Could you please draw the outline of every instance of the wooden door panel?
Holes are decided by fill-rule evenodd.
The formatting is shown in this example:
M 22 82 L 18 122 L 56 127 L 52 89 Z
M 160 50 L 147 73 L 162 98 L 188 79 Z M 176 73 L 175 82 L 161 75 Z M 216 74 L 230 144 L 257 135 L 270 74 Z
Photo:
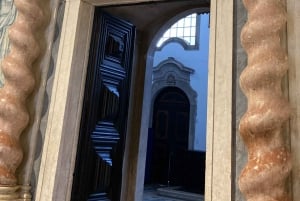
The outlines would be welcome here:
M 151 172 L 152 182 L 156 183 L 167 184 L 179 184 L 182 180 L 184 173 L 177 171 L 182 164 L 182 159 L 183 153 L 187 151 L 188 147 L 189 123 L 189 113 L 190 107 L 189 102 L 185 94 L 180 89 L 173 87 L 167 87 L 158 95 L 154 103 L 153 120 L 153 138 L 152 147 Z
M 181 142 L 186 140 L 186 133 L 187 133 L 189 129 L 189 125 L 187 120 L 189 119 L 188 113 L 186 112 L 177 112 L 175 116 L 176 118 L 174 123 L 175 129 L 175 137 L 176 141 Z
M 121 180 L 124 146 L 126 135 L 127 115 L 128 111 L 132 58 L 134 44 L 135 28 L 132 24 L 103 12 L 100 8 L 96 8 L 95 13 L 91 44 L 90 57 L 88 67 L 86 84 L 82 115 L 77 154 L 74 175 L 72 193 L 72 200 L 76 201 L 95 200 L 109 200 L 116 201 L 120 200 Z
M 154 129 L 155 137 L 155 138 L 163 140 L 167 140 L 168 138 L 168 127 L 169 115 L 168 111 L 164 110 L 158 110 L 156 113 L 156 117 L 157 121 L 155 125 L 155 131 Z

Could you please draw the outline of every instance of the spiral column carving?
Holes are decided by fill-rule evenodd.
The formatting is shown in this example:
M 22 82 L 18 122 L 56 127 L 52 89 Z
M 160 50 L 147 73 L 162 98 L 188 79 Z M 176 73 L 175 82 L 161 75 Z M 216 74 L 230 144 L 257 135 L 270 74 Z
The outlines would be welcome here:
M 13 0 L 18 12 L 18 14 L 15 21 L 9 29 L 10 49 L 10 53 L 2 60 L 2 69 L 5 79 L 5 84 L 0 90 L 0 200 L 15 200 L 19 197 L 17 193 L 18 185 L 16 171 L 22 160 L 23 154 L 19 139 L 22 132 L 29 122 L 29 114 L 26 106 L 28 97 L 32 91 L 35 85 L 34 73 L 32 67 L 37 60 L 41 53 L 41 47 L 39 43 L 39 38 L 45 22 L 45 14 L 40 4 L 44 2 L 37 0 Z
M 281 88 L 282 78 L 286 74 L 288 67 L 288 62 L 286 52 L 281 46 L 281 33 L 286 23 L 285 0 L 244 0 L 244 4 L 248 12 L 248 20 L 241 32 L 241 42 L 248 56 L 248 64 L 240 76 L 240 85 L 248 100 L 248 108 L 240 122 L 240 133 L 248 151 L 248 161 L 239 178 L 239 186 L 241 191 L 248 201 L 288 201 L 290 200 L 286 187 L 287 178 L 291 170 L 291 159 L 289 150 L 286 147 L 282 130 L 285 122 L 289 119 L 290 113 L 290 108 L 287 100 L 284 96 Z

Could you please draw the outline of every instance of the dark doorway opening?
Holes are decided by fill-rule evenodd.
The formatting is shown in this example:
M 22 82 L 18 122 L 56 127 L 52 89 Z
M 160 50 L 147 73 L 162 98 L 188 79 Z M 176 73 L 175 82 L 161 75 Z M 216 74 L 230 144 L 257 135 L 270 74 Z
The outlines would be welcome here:
M 178 187 L 177 190 L 190 192 L 204 195 L 205 152 L 189 151 L 188 148 L 189 124 L 190 103 L 187 97 L 183 91 L 176 87 L 166 87 L 157 94 L 154 102 L 152 128 L 149 129 L 147 155 L 146 165 L 145 184 L 150 185 L 156 185 L 162 187 Z
M 149 133 L 148 164 L 149 174 L 147 180 L 152 183 L 157 183 L 167 185 L 182 185 L 184 175 L 183 166 L 183 154 L 187 151 L 188 147 L 189 121 L 189 114 L 190 106 L 189 101 L 183 91 L 175 87 L 167 87 L 160 92 L 154 101 L 153 124 L 153 132 Z

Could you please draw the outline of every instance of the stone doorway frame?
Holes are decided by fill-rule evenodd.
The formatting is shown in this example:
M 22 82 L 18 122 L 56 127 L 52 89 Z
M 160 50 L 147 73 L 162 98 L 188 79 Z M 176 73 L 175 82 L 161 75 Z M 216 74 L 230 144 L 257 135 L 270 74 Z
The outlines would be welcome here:
M 143 2 L 153 2 L 153 0 L 122 0 L 116 1 L 102 0 L 71 0 L 66 2 L 65 12 L 57 63 L 47 125 L 40 171 L 38 177 L 38 185 L 36 191 L 36 200 L 50 201 L 54 200 L 65 201 L 70 200 L 70 193 L 72 185 L 72 177 L 76 152 L 80 119 L 81 115 L 82 99 L 84 91 L 85 78 L 94 8 L 96 6 L 103 6 Z M 207 141 L 206 174 L 206 201 L 231 201 L 232 187 L 232 169 L 231 165 L 232 145 L 232 66 L 233 50 L 233 1 L 229 0 L 211 1 L 211 11 L 209 73 Z M 143 172 L 135 172 L 136 167 L 143 169 L 143 162 L 138 160 L 145 156 L 145 140 L 138 140 L 138 149 L 125 151 L 125 161 L 131 161 L 124 164 L 124 179 L 122 195 L 122 200 L 140 200 L 141 195 L 139 179 L 143 176 Z M 140 131 L 142 134 L 144 127 L 148 127 L 147 118 L 143 117 L 139 120 L 141 125 Z M 149 90 L 150 82 L 146 78 L 144 90 Z M 143 95 L 143 90 L 134 92 L 133 96 L 139 95 L 140 99 Z M 128 122 L 135 122 L 135 116 L 131 116 Z M 135 138 L 129 137 L 128 141 L 135 142 Z M 141 78 L 135 77 L 135 82 L 139 82 Z M 144 94 L 144 99 L 151 97 Z M 134 125 L 129 126 L 131 130 Z M 141 104 L 141 108 L 146 107 Z M 136 72 L 137 75 L 142 72 Z

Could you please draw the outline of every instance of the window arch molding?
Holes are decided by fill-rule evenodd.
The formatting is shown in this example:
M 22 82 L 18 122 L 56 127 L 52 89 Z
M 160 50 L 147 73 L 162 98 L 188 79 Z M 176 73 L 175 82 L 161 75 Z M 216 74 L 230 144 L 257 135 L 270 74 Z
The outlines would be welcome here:
M 181 19 L 189 15 L 194 13 L 201 14 L 210 13 L 210 9 L 206 7 L 201 7 L 203 8 L 198 8 L 186 10 L 187 11 L 182 12 L 166 21 L 155 35 L 155 37 L 153 41 L 157 42 L 170 27 L 175 23 Z M 155 50 L 161 50 L 163 47 L 171 42 L 177 42 L 181 45 L 182 45 L 185 50 L 191 50 L 199 48 L 197 44 L 198 44 L 199 37 L 196 37 L 196 45 L 190 46 L 192 45 L 189 45 L 182 39 L 174 37 L 175 38 L 169 38 L 168 40 L 164 41 L 160 47 L 156 47 L 154 44 Z M 199 20 L 196 21 L 198 21 L 197 23 L 198 29 L 199 27 Z
M 176 37 L 171 37 L 173 38 L 170 38 L 165 41 L 158 47 L 157 46 L 157 51 L 161 51 L 163 48 L 164 47 L 169 44 L 172 43 L 176 42 L 177 43 L 181 45 L 184 49 L 185 50 L 194 50 L 199 48 L 198 42 L 197 41 L 195 45 L 191 45 L 187 44 L 187 42 L 180 38 Z M 196 42 L 198 39 L 198 37 L 196 37 Z

